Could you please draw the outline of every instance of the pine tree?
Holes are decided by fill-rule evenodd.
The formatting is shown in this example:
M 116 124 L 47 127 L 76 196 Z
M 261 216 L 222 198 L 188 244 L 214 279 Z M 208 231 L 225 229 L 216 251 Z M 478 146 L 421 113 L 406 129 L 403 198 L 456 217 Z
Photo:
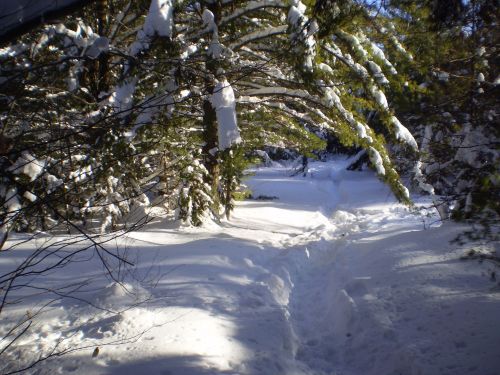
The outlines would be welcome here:
M 406 39 L 406 45 L 420 57 L 418 63 L 406 67 L 413 80 L 413 85 L 418 86 L 417 95 L 398 99 L 398 105 L 403 112 L 402 116 L 419 136 L 422 153 L 421 163 L 414 173 L 423 189 L 436 195 L 436 204 L 444 219 L 451 218 L 472 223 L 475 228 L 466 235 L 472 239 L 498 240 L 498 222 L 500 214 L 498 172 L 500 165 L 498 118 L 498 72 L 498 56 L 496 44 L 498 37 L 498 12 L 494 11 L 496 1 L 474 1 L 464 4 L 455 1 L 443 2 L 424 2 L 419 4 L 401 1 L 391 12 L 399 30 L 411 30 Z
M 178 213 L 178 218 L 189 224 L 197 226 L 201 225 L 204 221 L 204 217 L 208 214 L 210 206 L 212 205 L 211 190 L 211 186 L 206 182 L 207 178 L 208 172 L 204 165 L 201 163 L 200 150 L 192 150 L 187 156 L 183 163 L 185 165 L 182 169 L 180 175 L 181 181 L 179 194 Z

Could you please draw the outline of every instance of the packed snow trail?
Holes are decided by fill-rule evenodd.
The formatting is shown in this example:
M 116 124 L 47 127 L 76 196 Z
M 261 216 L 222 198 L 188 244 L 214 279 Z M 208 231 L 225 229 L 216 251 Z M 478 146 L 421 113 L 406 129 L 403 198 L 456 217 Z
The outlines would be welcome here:
M 119 244 L 138 266 L 125 277 L 127 289 L 102 277 L 97 259 L 64 267 L 45 282 L 49 284 L 73 279 L 80 274 L 89 284 L 75 296 L 82 300 L 63 299 L 52 304 L 50 310 L 42 316 L 36 332 L 22 340 L 17 357 L 0 370 L 3 374 L 16 363 L 48 350 L 63 337 L 68 347 L 83 346 L 88 348 L 43 363 L 30 372 L 40 374 L 146 374 L 379 375 L 440 375 L 453 374 L 498 375 L 500 334 L 495 328 L 500 308 L 499 286 L 488 280 L 489 265 L 457 260 L 466 250 L 455 250 L 448 242 L 460 229 L 450 225 L 428 229 L 436 218 L 413 214 L 407 208 L 395 202 L 389 190 L 370 172 L 345 172 L 347 161 L 340 158 L 326 163 L 311 163 L 307 176 L 290 177 L 291 170 L 281 167 L 257 169 L 247 183 L 256 199 L 239 202 L 231 220 L 198 228 L 178 228 L 163 220 L 155 221 L 143 231 L 132 233 Z M 28 309 L 21 305 L 12 311 L 11 320 Z M 2 271 L 16 259 L 0 259 Z M 91 358 L 96 346 L 101 348 L 98 357 Z

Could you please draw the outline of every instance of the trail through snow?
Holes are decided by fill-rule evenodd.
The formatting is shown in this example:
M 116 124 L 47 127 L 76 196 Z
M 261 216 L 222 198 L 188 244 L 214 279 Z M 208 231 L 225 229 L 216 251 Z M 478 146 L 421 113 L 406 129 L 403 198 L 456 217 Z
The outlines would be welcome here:
M 447 224 L 440 227 L 430 225 L 437 218 L 414 214 L 407 208 L 395 202 L 388 189 L 370 172 L 345 172 L 346 160 L 339 158 L 326 163 L 312 162 L 307 176 L 290 177 L 290 170 L 282 167 L 257 169 L 247 184 L 255 196 L 278 197 L 271 200 L 247 200 L 239 203 L 231 220 L 201 228 L 174 228 L 164 221 L 156 221 L 143 231 L 132 233 L 118 244 L 138 266 L 132 271 L 124 274 L 125 288 L 103 277 L 97 259 L 67 266 L 44 280 L 47 285 L 59 285 L 80 278 L 88 284 L 72 294 L 79 299 L 64 298 L 52 302 L 49 309 L 40 316 L 34 331 L 23 339 L 11 361 L 0 365 L 0 372 L 4 373 L 46 351 L 63 338 L 61 346 L 86 348 L 45 362 L 27 372 L 35 374 L 153 374 L 380 375 L 497 375 L 500 369 L 498 317 L 500 312 L 499 285 L 488 280 L 491 265 L 458 260 L 465 250 L 448 244 L 461 228 Z M 27 254 L 33 244 L 25 244 L 7 257 L 0 257 L 0 270 L 5 271 Z M 11 308 L 0 333 L 29 309 L 26 302 Z M 45 298 L 32 296 L 29 300 L 44 304 Z M 92 352 L 98 345 L 101 353 L 92 359 Z

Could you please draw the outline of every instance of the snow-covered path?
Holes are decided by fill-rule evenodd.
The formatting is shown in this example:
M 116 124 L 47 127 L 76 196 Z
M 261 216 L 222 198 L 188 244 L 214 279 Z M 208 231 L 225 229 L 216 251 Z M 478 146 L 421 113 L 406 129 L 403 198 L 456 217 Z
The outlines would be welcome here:
M 86 374 L 201 374 L 414 375 L 462 374 L 495 375 L 500 369 L 500 332 L 495 329 L 500 311 L 500 296 L 498 285 L 488 280 L 489 265 L 457 260 L 465 250 L 457 250 L 447 242 L 457 233 L 458 228 L 448 225 L 424 230 L 434 218 L 424 218 L 395 203 L 388 189 L 370 172 L 348 172 L 344 170 L 346 161 L 339 159 L 326 163 L 312 163 L 307 177 L 292 177 L 285 168 L 261 168 L 248 182 L 254 196 L 278 197 L 272 200 L 250 200 L 239 203 L 231 220 L 199 229 L 170 227 L 164 222 L 154 223 L 144 231 L 133 233 L 121 243 L 138 265 L 134 272 L 126 276 L 128 290 L 101 277 L 91 262 L 65 267 L 57 276 L 57 281 L 94 276 L 89 284 L 78 296 L 109 310 L 127 310 L 117 314 L 99 310 L 78 301 L 64 299 L 53 303 L 34 333 L 24 340 L 10 367 L 30 358 L 30 353 L 48 351 L 59 338 L 71 336 L 63 345 L 89 347 L 60 358 L 51 359 L 33 370 L 37 374 L 71 373 Z M 99 356 L 91 358 L 95 346 L 100 346 Z M 20 305 L 11 315 L 25 313 Z M 2 271 L 9 263 L 4 261 Z

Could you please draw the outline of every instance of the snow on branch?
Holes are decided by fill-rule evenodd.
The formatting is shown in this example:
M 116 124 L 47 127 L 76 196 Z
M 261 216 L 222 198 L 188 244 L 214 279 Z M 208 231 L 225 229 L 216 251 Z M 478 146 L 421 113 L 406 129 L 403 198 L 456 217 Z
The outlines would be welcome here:
M 307 100 L 320 105 L 323 105 L 323 103 L 305 90 L 295 89 L 291 89 L 284 87 L 260 87 L 262 88 L 247 90 L 241 95 L 252 96 L 286 96 L 300 98 Z
M 222 18 L 220 22 L 220 26 L 224 25 L 237 18 L 247 13 L 264 8 L 270 7 L 279 8 L 288 8 L 288 3 L 283 1 L 277 0 L 265 0 L 261 1 L 253 1 L 249 2 L 245 8 L 240 8 L 238 9 L 228 16 Z
M 129 111 L 132 107 L 133 103 L 133 98 L 136 88 L 137 78 L 133 78 L 133 79 L 123 82 L 115 87 L 106 104 L 110 104 L 114 110 L 120 117 L 124 117 L 128 115 Z
M 135 123 L 132 129 L 124 133 L 125 137 L 130 141 L 136 136 L 138 130 L 144 126 L 150 124 L 165 107 L 167 116 L 170 117 L 174 109 L 174 105 L 175 101 L 173 95 L 178 88 L 174 80 L 170 80 L 167 84 L 163 92 L 159 94 L 147 97 L 144 101 L 136 106 L 139 113 L 135 121 Z
M 340 114 L 342 118 L 350 124 L 352 128 L 356 130 L 360 138 L 365 139 L 371 144 L 373 140 L 372 137 L 368 134 L 370 131 L 369 127 L 365 124 L 361 123 L 355 119 L 353 114 L 344 107 L 339 96 L 335 90 L 329 87 L 326 87 L 323 89 L 324 93 L 324 103 L 329 107 L 335 107 Z
M 338 46 L 336 46 L 333 42 L 330 44 L 326 44 L 322 47 L 329 53 L 337 59 L 338 59 L 356 73 L 360 78 L 364 80 L 369 79 L 369 75 L 367 70 L 360 64 L 355 62 L 349 54 L 344 55 Z
M 263 105 L 273 108 L 279 109 L 288 115 L 293 117 L 300 121 L 306 122 L 316 127 L 321 128 L 326 128 L 333 129 L 334 123 L 329 118 L 314 111 L 314 112 L 326 122 L 320 123 L 313 120 L 308 114 L 297 111 L 291 108 L 284 103 L 278 102 L 267 102 Z
M 241 143 L 240 131 L 237 125 L 236 110 L 236 102 L 234 92 L 228 81 L 224 79 L 223 81 L 217 83 L 211 98 L 212 107 L 216 110 L 216 114 L 218 126 L 218 145 L 220 150 L 224 150 L 231 147 L 232 145 Z
M 414 167 L 413 171 L 414 173 L 414 179 L 418 182 L 418 186 L 424 191 L 430 194 L 430 195 L 434 195 L 435 194 L 434 187 L 430 184 L 425 181 L 425 177 L 422 172 L 422 163 L 419 159 Z
M 348 33 L 341 30 L 340 30 L 335 34 L 338 36 L 343 40 L 347 42 L 350 46 L 356 55 L 363 61 L 367 60 L 368 58 L 368 54 L 367 52 L 360 42 L 360 40 L 354 35 Z
M 314 59 L 316 55 L 316 41 L 314 35 L 318 31 L 319 27 L 314 19 L 311 23 L 305 13 L 307 8 L 300 0 L 292 0 L 287 19 L 291 26 L 291 33 L 290 38 L 294 43 L 299 42 L 295 47 L 295 51 L 303 54 L 304 61 L 303 62 L 303 66 L 305 70 L 311 72 L 313 71 Z
M 416 151 L 418 150 L 418 146 L 413 136 L 407 128 L 401 124 L 399 120 L 394 116 L 391 117 L 391 122 L 394 126 L 394 128 L 395 134 L 397 139 L 407 144 L 411 147 Z
M 234 50 L 235 49 L 239 48 L 244 45 L 253 41 L 265 38 L 272 36 L 286 33 L 288 26 L 283 24 L 282 26 L 272 27 L 264 30 L 260 30 L 246 35 L 242 37 L 236 42 L 230 45 L 230 48 Z
M 370 160 L 374 167 L 375 167 L 378 174 L 383 176 L 386 172 L 383 164 L 383 160 L 380 154 L 375 148 L 371 147 L 369 147 L 368 152 Z
M 132 56 L 136 56 L 141 52 L 148 49 L 152 37 L 156 35 L 171 38 L 173 30 L 173 0 L 152 0 L 150 6 L 144 25 L 137 33 L 136 41 L 130 46 L 130 53 Z
M 205 8 L 202 14 L 203 25 L 207 28 L 203 31 L 206 32 L 212 32 L 217 33 L 217 26 L 215 22 L 215 17 L 214 15 L 209 9 Z
M 173 0 L 152 0 L 146 20 L 143 27 L 144 33 L 148 36 L 153 36 L 156 34 L 160 36 L 168 37 L 172 37 L 173 23 Z
M 35 181 L 43 172 L 45 168 L 45 162 L 37 160 L 31 153 L 27 151 L 23 151 L 21 155 L 12 166 L 10 166 L 7 170 L 15 174 L 23 174 L 29 177 L 31 182 Z
M 390 83 L 389 82 L 383 73 L 381 68 L 378 64 L 373 61 L 369 60 L 366 64 L 378 83 L 382 85 L 386 85 Z
M 393 65 L 386 57 L 382 49 L 381 49 L 374 43 L 368 40 L 366 42 L 370 43 L 370 47 L 372 51 L 372 55 L 383 63 L 392 75 L 397 75 L 398 73 L 394 66 Z

